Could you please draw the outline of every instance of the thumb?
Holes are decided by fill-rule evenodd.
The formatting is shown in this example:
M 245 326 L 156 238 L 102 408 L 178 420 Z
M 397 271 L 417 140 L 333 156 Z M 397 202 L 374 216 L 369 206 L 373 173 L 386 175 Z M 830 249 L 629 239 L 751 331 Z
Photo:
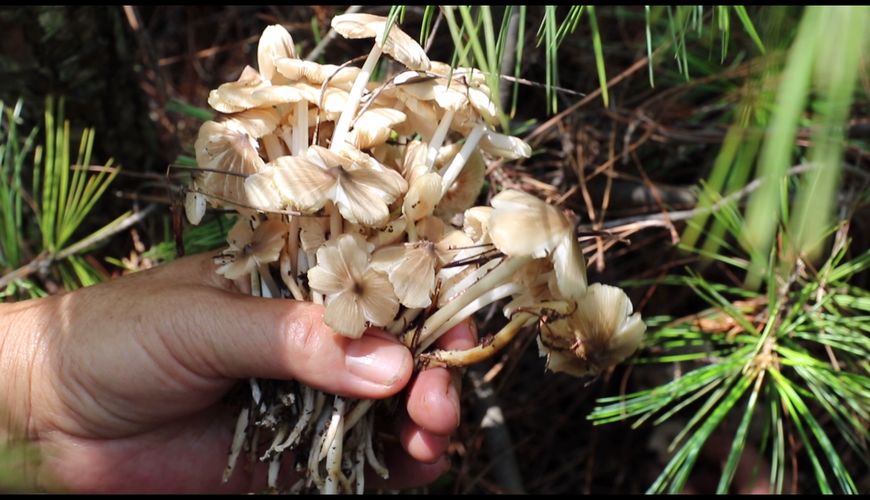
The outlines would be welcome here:
M 323 306 L 305 302 L 251 297 L 214 290 L 212 301 L 197 301 L 198 306 L 187 315 L 192 324 L 188 331 L 199 332 L 200 340 L 196 345 L 199 362 L 189 368 L 205 376 L 232 378 L 252 377 L 278 379 L 294 379 L 321 390 L 345 396 L 372 399 L 388 397 L 400 391 L 410 379 L 413 364 L 410 351 L 395 338 L 383 331 L 371 328 L 359 339 L 349 339 L 338 334 L 323 323 Z
M 191 371 L 205 377 L 234 379 L 252 377 L 276 379 L 294 379 L 323 391 L 350 397 L 377 399 L 388 397 L 400 391 L 410 380 L 413 364 L 411 352 L 393 336 L 382 330 L 371 328 L 358 340 L 342 336 L 323 323 L 324 306 L 302 301 L 253 297 L 201 284 L 190 284 L 174 288 L 176 293 L 184 293 L 184 308 L 169 308 L 178 312 L 170 321 L 174 327 L 170 329 L 157 329 L 171 352 L 187 354 L 175 357 Z M 175 292 L 162 297 L 171 301 Z

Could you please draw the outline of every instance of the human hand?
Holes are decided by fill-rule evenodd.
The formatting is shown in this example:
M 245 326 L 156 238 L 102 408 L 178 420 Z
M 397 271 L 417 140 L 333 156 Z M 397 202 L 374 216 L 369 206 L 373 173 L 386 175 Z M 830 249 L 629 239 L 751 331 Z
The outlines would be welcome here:
M 38 441 L 42 461 L 31 479 L 42 488 L 79 492 L 225 492 L 261 491 L 265 486 L 266 463 L 249 470 L 239 465 L 227 484 L 221 483 L 237 410 L 221 400 L 240 380 L 250 377 L 297 380 L 317 389 L 349 397 L 376 399 L 393 396 L 410 383 L 413 362 L 410 352 L 391 336 L 371 328 L 359 341 L 339 336 L 321 322 L 323 307 L 303 302 L 257 298 L 237 293 L 233 283 L 216 274 L 211 256 L 203 254 L 64 295 L 13 304 L 0 304 L 0 399 L 0 424 Z M 449 467 L 445 455 L 448 437 L 460 423 L 458 386 L 446 369 L 434 368 L 419 374 L 409 385 L 406 416 L 398 429 L 400 447 L 387 453 L 390 481 L 370 483 L 382 487 L 401 488 L 430 483 Z M 470 327 L 464 322 L 443 337 L 442 348 L 465 349 L 476 343 Z

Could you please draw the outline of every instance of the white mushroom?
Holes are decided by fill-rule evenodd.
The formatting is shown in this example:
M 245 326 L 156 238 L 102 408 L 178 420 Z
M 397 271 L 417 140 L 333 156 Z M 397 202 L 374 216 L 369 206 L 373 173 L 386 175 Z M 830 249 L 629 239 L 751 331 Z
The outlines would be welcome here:
M 362 336 L 367 322 L 377 326 L 384 326 L 392 320 L 398 311 L 399 303 L 385 274 L 369 266 L 371 245 L 359 236 L 348 234 L 343 234 L 324 244 L 317 252 L 318 265 L 308 271 L 309 284 L 312 290 L 322 293 L 326 296 L 326 308 L 323 321 L 337 332 L 351 338 L 358 338 Z
M 227 113 L 233 113 L 256 107 L 260 105 L 259 101 L 252 96 L 256 91 L 267 88 L 272 84 L 268 81 L 263 79 L 259 73 L 252 67 L 246 66 L 237 81 L 225 83 L 209 93 L 208 102 L 211 107 L 220 112 Z
M 386 17 L 363 14 L 345 14 L 333 18 L 331 25 L 338 33 L 346 38 L 354 39 L 365 38 L 375 38 L 375 43 L 352 86 L 349 97 L 349 105 L 339 118 L 332 139 L 331 146 L 337 146 L 345 141 L 351 122 L 356 114 L 362 92 L 382 52 L 386 52 L 398 61 L 411 69 L 423 71 L 429 69 L 429 60 L 425 53 L 420 45 L 396 26 L 391 27 L 388 34 L 384 37 L 388 21 Z
M 292 37 L 289 33 L 283 26 L 277 24 L 268 26 L 263 32 L 258 43 L 258 66 L 259 72 L 263 79 L 272 81 L 275 74 L 275 60 L 283 58 L 297 58 Z
M 564 299 L 578 299 L 586 293 L 586 273 L 585 260 L 574 233 L 574 228 L 570 221 L 556 208 L 527 193 L 514 190 L 506 190 L 495 196 L 492 200 L 493 211 L 489 220 L 489 233 L 492 241 L 499 250 L 509 256 L 540 258 L 548 257 L 552 260 L 556 273 L 558 289 Z
M 543 324 L 538 342 L 540 354 L 547 357 L 547 368 L 555 372 L 564 372 L 576 376 L 593 375 L 624 360 L 636 350 L 646 329 L 645 324 L 638 313 L 632 314 L 632 304 L 623 290 L 617 287 L 595 283 L 588 287 L 586 295 L 577 301 L 575 312 L 551 322 Z
M 350 160 L 318 146 L 310 146 L 305 157 L 285 156 L 270 162 L 268 171 L 257 175 L 270 177 L 284 204 L 290 205 L 304 213 L 311 214 L 324 207 L 327 201 L 333 201 L 343 217 L 351 222 L 376 227 L 383 226 L 389 219 L 389 210 L 387 204 L 391 203 L 407 189 L 407 184 L 398 173 L 388 169 L 378 170 L 361 167 Z M 265 181 L 253 176 L 246 182 L 255 185 Z
M 245 194 L 245 178 L 264 169 L 265 164 L 260 156 L 257 140 L 249 134 L 249 128 L 238 120 L 230 119 L 221 122 L 209 121 L 202 125 L 194 146 L 199 167 L 205 169 L 201 174 L 200 185 L 203 191 L 212 196 L 211 200 L 214 205 L 220 206 L 225 202 L 248 205 L 248 201 Z
M 227 236 L 229 247 L 220 257 L 228 261 L 216 269 L 218 273 L 223 275 L 228 279 L 238 279 L 246 276 L 258 266 L 264 264 L 277 261 L 281 250 L 284 245 L 284 237 L 287 228 L 280 219 L 269 220 L 259 224 L 256 229 L 252 229 L 252 222 L 247 218 L 241 216 Z

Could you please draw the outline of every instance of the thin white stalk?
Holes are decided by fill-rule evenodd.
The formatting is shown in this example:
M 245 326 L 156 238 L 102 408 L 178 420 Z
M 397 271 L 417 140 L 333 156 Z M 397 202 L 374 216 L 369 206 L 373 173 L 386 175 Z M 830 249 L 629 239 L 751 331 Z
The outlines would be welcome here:
M 251 294 L 252 295 L 257 297 L 261 297 L 262 292 L 259 281 L 259 275 L 258 271 L 254 268 L 249 275 L 250 280 Z
M 297 153 L 294 148 L 296 141 L 296 133 L 293 127 L 288 127 L 282 126 L 280 133 L 281 137 L 287 148 L 292 154 L 296 155 Z
M 488 291 L 511 279 L 514 274 L 531 260 L 531 257 L 517 257 L 505 258 L 500 264 L 471 286 L 463 293 L 437 311 L 427 319 L 423 326 L 419 339 L 419 351 L 423 350 L 433 343 L 438 338 L 435 334 L 445 322 L 457 314 L 466 306 Z M 407 338 L 412 338 L 413 332 L 407 332 Z
M 287 250 L 286 254 L 290 257 L 291 269 L 294 279 L 298 270 L 295 265 L 297 262 L 297 256 L 300 246 L 300 222 L 299 217 L 291 216 L 289 222 L 289 228 L 287 238 Z
M 297 263 L 297 270 L 298 274 L 302 274 L 306 273 L 312 267 L 313 267 L 311 263 L 315 262 L 315 251 L 309 251 L 307 252 L 299 252 Z
M 406 221 L 406 230 L 408 237 L 408 242 L 411 243 L 416 242 L 418 239 L 415 222 L 411 218 L 406 215 L 405 217 Z
M 342 475 L 341 464 L 344 436 L 344 421 L 343 417 L 345 405 L 344 399 L 336 395 L 335 399 L 331 421 L 328 434 L 324 440 L 324 444 L 328 444 L 328 451 L 326 454 L 326 463 L 327 475 L 325 489 L 325 494 L 338 494 L 340 479 Z
M 320 415 L 315 428 L 315 434 L 311 446 L 308 462 L 308 475 L 310 483 L 316 486 L 319 491 L 323 491 L 325 485 L 320 473 L 320 469 L 319 450 L 325 436 L 330 415 L 327 411 Z
M 439 278 L 441 281 L 441 294 L 439 298 L 439 306 L 449 303 L 457 293 L 461 293 L 488 273 L 495 267 L 500 264 L 501 260 L 493 259 L 481 265 L 475 269 L 467 266 L 452 268 L 445 268 L 439 271 Z M 471 257 L 468 255 L 459 255 L 455 260 L 459 260 Z M 470 271 L 463 275 L 459 274 L 463 271 Z M 454 268 L 460 272 L 451 272 Z
M 285 155 L 285 152 L 281 142 L 276 135 L 270 133 L 263 137 L 262 138 L 269 161 L 275 160 L 275 159 Z
M 362 417 L 366 414 L 373 404 L 375 400 L 360 400 L 345 417 L 345 432 L 347 432 L 354 428 L 354 427 Z
M 259 386 L 259 384 L 256 378 L 249 378 L 249 383 L 251 390 L 252 398 L 256 406 L 259 406 L 261 401 L 262 396 L 262 392 Z
M 422 355 L 421 359 L 425 366 L 440 366 L 463 367 L 478 363 L 488 359 L 513 340 L 522 328 L 534 323 L 537 317 L 529 312 L 521 312 L 513 317 L 510 322 L 494 335 L 491 341 L 466 350 L 438 350 Z
M 300 156 L 306 153 L 308 146 L 308 101 L 303 99 L 295 104 L 296 122 L 293 136 L 295 149 L 294 154 Z
M 225 484 L 229 479 L 235 467 L 238 458 L 241 452 L 246 435 L 246 431 L 250 408 L 243 408 L 240 412 L 236 423 L 230 454 L 228 460 L 228 464 L 222 476 L 222 480 Z
M 330 146 L 330 150 L 336 150 L 340 144 L 343 144 L 349 131 L 351 123 L 358 109 L 360 98 L 365 87 L 379 59 L 382 52 L 380 45 L 375 42 L 349 93 L 347 101 L 347 106 L 343 111 L 338 120 L 335 127 Z
M 260 281 L 261 297 L 273 298 L 280 295 L 277 284 L 274 280 L 269 271 L 268 264 L 264 264 L 258 267 L 258 273 L 260 277 Z
M 283 254 L 280 260 L 280 273 L 282 280 L 289 290 L 295 300 L 305 300 L 304 294 L 296 280 L 296 275 L 290 263 L 292 262 L 292 258 L 289 253 Z
M 339 211 L 331 201 L 329 201 L 326 206 L 327 212 L 329 215 L 330 233 L 329 240 L 332 240 L 338 237 L 342 232 L 342 219 L 340 215 Z
M 441 196 L 443 197 L 458 177 L 480 140 L 486 130 L 486 126 L 483 122 L 476 124 L 470 133 L 461 149 L 452 160 L 450 164 L 445 168 L 442 174 L 442 189 Z
M 277 481 L 280 470 L 281 464 L 281 457 L 276 455 L 270 462 L 268 472 L 267 487 L 273 489 L 277 490 Z
M 489 290 L 478 297 L 441 325 L 431 334 L 436 339 L 448 330 L 460 323 L 472 315 L 477 311 L 496 301 L 514 294 L 523 291 L 524 287 L 518 283 L 510 282 L 501 285 Z
M 407 308 L 398 319 L 394 320 L 386 329 L 393 335 L 400 335 L 407 327 L 423 310 L 423 308 Z
M 314 415 L 315 406 L 314 404 L 314 390 L 304 385 L 303 390 L 303 409 L 288 437 L 284 442 L 274 448 L 277 453 L 283 452 L 287 448 L 292 447 L 296 445 L 302 433 Z
M 342 436 L 337 436 L 340 423 L 343 429 L 345 401 L 341 396 L 335 396 L 333 402 L 333 409 L 330 424 L 325 438 L 320 450 L 319 456 L 319 460 L 326 458 L 329 450 L 336 438 Z
M 366 451 L 365 452 L 368 463 L 372 468 L 382 479 L 389 479 L 389 471 L 380 461 L 375 454 L 373 446 L 372 438 L 374 431 L 374 422 L 373 413 L 368 413 L 367 418 L 365 432 Z
M 429 146 L 427 152 L 426 162 L 427 172 L 431 172 L 438 154 L 438 152 L 445 139 L 455 113 L 454 109 L 447 108 L 432 137 L 429 142 Z
M 283 441 L 287 433 L 289 426 L 285 425 L 281 425 L 278 430 L 273 439 L 271 444 L 264 454 L 260 457 L 260 461 L 266 461 L 271 456 L 275 456 L 279 454 L 278 446 L 280 446 L 279 443 Z
M 354 455 L 354 472 L 356 485 L 355 494 L 360 495 L 364 494 L 365 482 L 365 466 L 366 462 L 365 458 L 366 448 L 366 443 L 364 438 L 365 426 L 360 426 L 356 431 L 357 443 Z
M 300 267 L 300 273 L 306 273 L 317 264 L 316 253 L 315 251 L 310 251 L 308 252 L 300 252 L 300 255 L 305 255 L 304 267 Z M 324 295 L 313 290 L 309 290 L 312 302 L 319 305 L 324 305 Z

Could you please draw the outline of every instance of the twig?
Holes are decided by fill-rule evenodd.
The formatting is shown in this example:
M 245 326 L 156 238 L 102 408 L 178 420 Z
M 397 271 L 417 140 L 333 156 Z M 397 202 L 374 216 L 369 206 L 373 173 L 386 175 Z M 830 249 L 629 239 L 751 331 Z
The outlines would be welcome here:
M 693 209 L 672 212 L 668 214 L 662 213 L 633 216 L 609 221 L 603 224 L 602 229 L 623 228 L 631 227 L 635 229 L 660 226 L 668 227 L 670 222 L 690 219 L 696 215 L 718 211 L 727 204 L 747 196 L 760 187 L 764 179 L 760 178 L 754 180 L 741 189 L 721 199 L 708 207 L 697 207 Z M 795 175 L 811 170 L 815 166 L 807 164 L 800 164 L 788 170 L 784 175 Z M 591 229 L 590 225 L 578 225 L 579 230 L 586 230 Z
M 429 51 L 435 38 L 435 35 L 444 17 L 443 10 L 439 8 L 438 11 L 438 15 L 436 18 L 424 48 L 424 52 L 428 54 Z

